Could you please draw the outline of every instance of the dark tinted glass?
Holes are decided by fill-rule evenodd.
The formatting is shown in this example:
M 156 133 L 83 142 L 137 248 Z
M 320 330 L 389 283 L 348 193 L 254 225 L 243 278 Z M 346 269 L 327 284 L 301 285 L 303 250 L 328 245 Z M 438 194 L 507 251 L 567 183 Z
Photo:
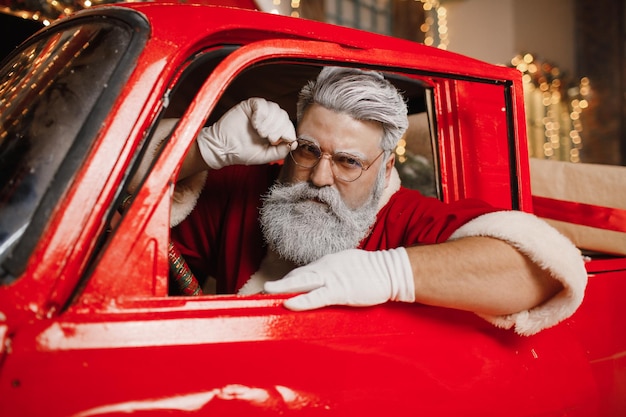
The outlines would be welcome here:
M 81 129 L 88 118 L 130 42 L 131 34 L 127 28 L 110 23 L 92 23 L 55 32 L 22 50 L 0 69 L 0 184 L 0 262 L 4 262 L 26 232 L 35 212 L 46 194 L 53 184 L 61 166 L 80 136 Z M 63 188 L 63 184 L 55 183 L 54 187 Z

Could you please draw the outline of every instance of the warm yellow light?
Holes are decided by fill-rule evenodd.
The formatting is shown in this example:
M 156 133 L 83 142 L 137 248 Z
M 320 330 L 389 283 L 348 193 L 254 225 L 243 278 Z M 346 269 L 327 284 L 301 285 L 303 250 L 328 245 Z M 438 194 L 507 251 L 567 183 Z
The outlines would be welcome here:
M 425 16 L 424 23 L 420 27 L 420 31 L 426 35 L 425 37 L 424 44 L 431 46 L 435 46 L 435 41 L 440 42 L 436 46 L 441 49 L 446 49 L 449 42 L 447 20 L 447 10 L 445 7 L 441 6 L 438 0 L 418 0 L 422 3 L 422 7 L 425 12 Z M 435 16 L 437 21 L 435 22 Z

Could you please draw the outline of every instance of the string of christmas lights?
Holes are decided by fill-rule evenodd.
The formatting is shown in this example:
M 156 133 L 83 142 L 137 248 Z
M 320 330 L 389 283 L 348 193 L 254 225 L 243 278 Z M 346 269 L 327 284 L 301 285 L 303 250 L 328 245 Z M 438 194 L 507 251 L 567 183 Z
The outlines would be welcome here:
M 589 79 L 585 77 L 581 78 L 577 84 L 568 81 L 566 75 L 556 66 L 548 62 L 539 60 L 529 53 L 516 55 L 511 61 L 511 65 L 523 73 L 523 79 L 529 148 L 532 157 L 576 162 L 580 162 L 580 151 L 583 147 L 581 114 L 588 107 L 591 90 Z
M 87 8 L 99 4 L 104 4 L 121 2 L 121 0 L 80 0 L 76 1 L 72 0 L 11 0 L 3 3 L 8 5 L 0 9 L 3 13 L 10 14 L 26 19 L 40 21 L 44 26 L 48 26 L 51 22 L 58 19 L 69 15 L 79 10 Z
M 449 43 L 447 17 L 447 9 L 443 6 L 441 6 L 439 0 L 419 0 L 421 1 L 425 14 L 425 22 L 420 26 L 420 30 L 425 34 L 424 41 L 424 45 L 435 46 L 441 49 L 447 49 Z

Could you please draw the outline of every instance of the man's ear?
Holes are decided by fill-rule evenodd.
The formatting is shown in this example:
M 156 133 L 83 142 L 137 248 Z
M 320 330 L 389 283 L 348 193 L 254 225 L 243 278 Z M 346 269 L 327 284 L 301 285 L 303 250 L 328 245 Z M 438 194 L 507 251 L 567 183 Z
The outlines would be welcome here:
M 395 154 L 393 151 L 387 160 L 385 168 L 386 172 L 385 173 L 385 187 L 386 189 L 389 185 L 392 171 L 394 167 L 395 159 Z

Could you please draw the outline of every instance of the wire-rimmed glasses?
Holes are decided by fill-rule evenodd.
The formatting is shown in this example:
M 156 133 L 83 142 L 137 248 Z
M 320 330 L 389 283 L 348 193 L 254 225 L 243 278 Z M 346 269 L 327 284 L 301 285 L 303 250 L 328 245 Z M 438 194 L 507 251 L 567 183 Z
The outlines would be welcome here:
M 294 163 L 302 168 L 312 169 L 318 164 L 324 154 L 329 155 L 331 160 L 331 168 L 335 177 L 340 180 L 346 182 L 352 182 L 360 178 L 363 172 L 367 170 L 384 154 L 384 150 L 371 162 L 367 164 L 360 158 L 354 155 L 343 152 L 337 152 L 333 154 L 329 154 L 322 151 L 318 145 L 310 140 L 300 138 L 296 140 L 298 146 L 289 152 Z

